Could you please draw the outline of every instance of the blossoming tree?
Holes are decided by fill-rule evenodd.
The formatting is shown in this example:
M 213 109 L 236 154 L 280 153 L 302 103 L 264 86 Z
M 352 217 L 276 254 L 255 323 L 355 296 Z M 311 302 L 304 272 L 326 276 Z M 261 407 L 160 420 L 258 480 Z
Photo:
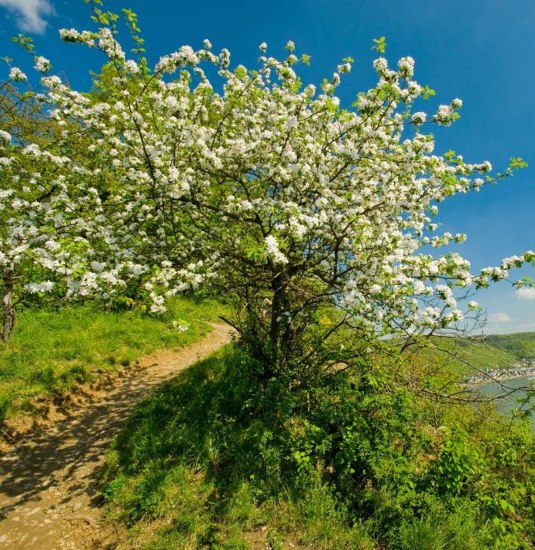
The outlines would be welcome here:
M 50 116 L 65 127 L 66 141 L 78 126 L 94 141 L 89 150 L 97 161 L 84 177 L 94 181 L 102 177 L 102 166 L 109 167 L 117 183 L 106 197 L 100 220 L 107 233 L 106 246 L 94 251 L 94 267 L 71 284 L 71 291 L 89 292 L 107 282 L 119 290 L 131 276 L 142 277 L 155 313 L 163 310 L 166 296 L 201 286 L 232 296 L 238 309 L 233 323 L 248 347 L 271 374 L 314 359 L 314 351 L 345 327 L 373 334 L 411 333 L 446 328 L 462 321 L 464 313 L 455 302 L 456 291 L 506 278 L 510 269 L 535 260 L 533 251 L 506 259 L 498 266 L 472 274 L 469 262 L 454 252 L 432 255 L 428 250 L 464 240 L 464 235 L 438 234 L 433 220 L 440 202 L 455 194 L 474 190 L 491 181 L 489 162 L 470 164 L 454 154 L 434 155 L 434 137 L 425 130 L 429 123 L 448 126 L 458 117 L 461 101 L 456 99 L 429 115 L 413 107 L 426 90 L 413 79 L 414 60 L 403 57 L 393 69 L 382 56 L 373 63 L 378 79 L 375 87 L 358 95 L 352 108 L 342 107 L 336 93 L 342 77 L 351 70 L 352 62 L 348 57 L 320 87 L 304 85 L 295 70 L 299 63 L 308 63 L 307 55 L 298 58 L 290 41 L 285 60 L 268 56 L 266 43 L 260 46 L 259 66 L 252 70 L 240 65 L 231 70 L 228 50 L 215 54 L 208 40 L 199 51 L 186 46 L 160 59 L 152 69 L 145 58 L 128 59 L 117 39 L 116 16 L 95 9 L 98 31 L 62 30 L 62 39 L 102 50 L 114 72 L 111 86 L 93 102 L 54 76 L 42 79 L 54 108 Z M 124 12 L 137 44 L 141 43 L 133 13 Z M 523 163 L 517 158 L 501 178 Z M 326 310 L 332 313 L 327 321 L 321 321 Z M 478 308 L 471 301 L 467 310 Z
M 21 89 L 27 79 L 26 75 L 16 67 L 10 69 L 9 78 L 0 85 L 0 181 L 0 287 L 2 298 L 2 323 L 0 339 L 5 342 L 10 338 L 15 322 L 16 305 L 30 295 L 50 293 L 58 284 L 64 287 L 78 276 L 77 270 L 83 272 L 89 247 L 88 236 L 96 226 L 95 220 L 101 206 L 98 192 L 89 182 L 87 171 L 78 160 L 80 153 L 72 139 L 79 127 L 66 129 L 70 123 L 51 121 L 46 109 L 51 105 L 51 98 L 35 94 L 32 90 Z M 35 67 L 39 72 L 47 72 L 51 65 L 46 59 L 36 56 Z M 67 134 L 72 141 L 67 149 L 64 138 Z

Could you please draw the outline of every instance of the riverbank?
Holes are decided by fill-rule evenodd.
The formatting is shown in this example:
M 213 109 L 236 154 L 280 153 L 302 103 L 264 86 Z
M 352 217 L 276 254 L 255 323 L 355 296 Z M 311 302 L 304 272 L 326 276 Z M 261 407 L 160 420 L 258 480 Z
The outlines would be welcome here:
M 535 377 L 535 363 L 530 363 L 526 365 L 513 365 L 512 367 L 505 369 L 488 369 L 471 377 L 467 381 L 468 384 L 478 384 L 493 381 L 501 381 L 514 378 L 523 377 L 529 377 L 527 378 Z

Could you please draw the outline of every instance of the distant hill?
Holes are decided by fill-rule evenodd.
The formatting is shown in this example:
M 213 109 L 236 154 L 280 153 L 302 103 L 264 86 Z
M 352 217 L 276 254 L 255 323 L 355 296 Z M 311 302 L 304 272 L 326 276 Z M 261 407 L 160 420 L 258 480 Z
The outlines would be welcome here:
M 469 377 L 481 371 L 490 370 L 496 371 L 505 370 L 524 362 L 535 362 L 535 332 L 500 335 L 489 335 L 483 338 L 432 337 L 430 346 L 419 350 L 418 355 L 421 363 L 425 364 L 429 371 L 446 371 Z
M 508 351 L 520 359 L 531 360 L 535 361 L 535 332 L 527 332 L 523 333 L 519 333 L 500 335 L 489 335 L 486 339 L 486 341 L 500 349 Z

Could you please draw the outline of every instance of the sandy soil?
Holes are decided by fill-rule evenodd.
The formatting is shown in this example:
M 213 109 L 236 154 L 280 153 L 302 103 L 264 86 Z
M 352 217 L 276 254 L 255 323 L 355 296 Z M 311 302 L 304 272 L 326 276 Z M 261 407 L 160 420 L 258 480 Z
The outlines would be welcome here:
M 110 549 L 125 545 L 120 533 L 101 519 L 102 502 L 99 495 L 97 475 L 110 441 L 116 435 L 135 404 L 158 386 L 198 360 L 208 356 L 230 339 L 231 335 L 227 326 L 214 325 L 213 330 L 200 342 L 176 351 L 165 350 L 142 359 L 138 369 L 125 369 L 122 375 L 106 381 L 107 386 L 88 393 L 68 417 L 58 412 L 55 420 L 40 430 L 33 430 L 11 450 L 0 457 L 0 548 L 33 550 L 72 549 Z

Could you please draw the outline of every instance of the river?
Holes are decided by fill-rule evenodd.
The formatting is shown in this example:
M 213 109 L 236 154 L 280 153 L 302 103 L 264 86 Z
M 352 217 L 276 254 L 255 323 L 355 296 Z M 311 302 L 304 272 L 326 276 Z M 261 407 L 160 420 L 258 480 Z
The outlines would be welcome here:
M 498 410 L 507 414 L 514 408 L 518 406 L 516 398 L 525 397 L 527 392 L 520 390 L 502 399 L 497 399 L 495 402 Z M 489 382 L 487 383 L 478 384 L 473 388 L 485 396 L 499 396 L 510 391 L 501 387 L 497 382 Z M 500 381 L 501 383 L 510 389 L 526 388 L 535 378 L 532 374 L 529 376 L 521 376 Z M 535 431 L 535 412 L 531 419 L 532 426 Z

